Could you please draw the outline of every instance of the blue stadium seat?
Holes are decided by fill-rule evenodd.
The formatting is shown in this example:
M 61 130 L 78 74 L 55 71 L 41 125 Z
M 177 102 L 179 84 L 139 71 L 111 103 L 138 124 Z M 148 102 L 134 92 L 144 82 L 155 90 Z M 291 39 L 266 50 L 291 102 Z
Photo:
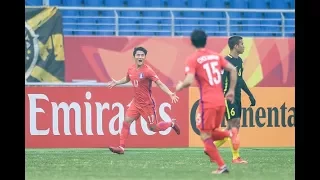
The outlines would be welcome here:
M 255 9 L 265 9 L 267 8 L 267 4 L 265 0 L 249 0 L 248 3 L 248 8 Z M 284 0 L 280 0 L 278 1 L 282 1 Z
M 293 20 L 285 20 L 285 26 L 286 24 L 285 28 L 285 32 L 295 32 L 295 21 Z
M 123 5 L 123 0 L 104 0 L 104 5 L 107 7 L 122 7 Z
M 97 30 L 96 35 L 103 36 L 113 36 L 116 34 L 113 32 L 106 32 L 98 31 Z
M 155 34 L 158 34 L 162 36 L 170 36 L 171 34 L 172 26 L 170 25 L 164 25 L 160 24 L 159 27 L 161 31 L 166 31 L 164 32 L 159 32 Z
M 144 11 L 143 14 L 145 17 L 151 17 L 152 20 L 152 16 L 154 18 L 158 18 L 154 20 L 157 21 L 157 19 L 161 19 L 158 17 L 161 17 L 161 12 L 159 11 Z
M 199 21 L 197 20 L 181 20 L 179 24 L 181 25 L 181 30 L 184 31 L 190 31 L 190 33 L 195 29 L 199 28 Z
M 122 36 L 136 36 L 137 34 L 138 33 L 132 32 L 119 31 L 119 35 Z
M 61 0 L 50 0 L 49 2 L 50 6 L 59 6 L 63 5 L 63 1 Z
M 120 7 L 186 7 L 233 8 L 282 9 L 294 9 L 295 5 L 295 0 L 135 0 L 50 0 L 51 5 L 59 5 L 69 6 Z M 148 36 L 171 36 L 171 15 L 169 11 L 142 11 L 117 11 L 118 15 L 123 18 L 119 18 L 119 34 L 127 36 L 133 35 Z M 66 35 L 106 35 L 113 36 L 115 27 L 114 11 L 63 10 L 61 10 L 63 17 L 64 29 L 71 31 L 64 31 Z M 230 12 L 229 15 L 231 19 L 230 24 L 232 25 L 230 28 L 231 34 L 235 34 L 245 36 L 281 36 L 281 17 L 280 13 L 268 13 L 252 12 L 248 13 L 236 12 Z M 194 28 L 198 28 L 206 30 L 208 35 L 221 36 L 226 36 L 226 14 L 223 12 L 174 12 L 175 18 L 198 18 L 196 19 L 175 19 L 175 25 L 176 35 L 189 35 Z M 292 37 L 295 30 L 294 23 L 295 13 L 283 13 L 286 19 L 285 23 L 289 26 L 285 27 L 286 35 Z M 25 4 L 32 3 L 35 5 L 41 5 L 43 0 L 28 0 Z M 71 30 L 76 28 L 82 30 L 86 29 L 90 31 L 73 31 Z M 92 18 L 81 18 L 81 16 L 95 16 Z M 149 32 L 139 32 L 139 30 L 152 30 Z M 259 20 L 242 19 L 240 18 L 255 18 Z M 64 18 L 67 16 L 73 16 L 73 18 Z M 245 26 L 249 24 L 254 24 L 254 26 Z M 249 32 L 262 32 L 260 33 L 247 33 Z M 104 32 L 100 30 L 111 30 Z M 109 18 L 99 18 L 101 17 L 111 17 Z M 149 26 L 143 24 L 153 24 Z M 125 31 L 131 30 L 131 33 Z M 219 19 L 211 19 L 213 18 L 221 18 Z M 85 23 L 85 25 L 78 24 Z M 126 26 L 125 23 L 130 24 Z
M 168 7 L 186 7 L 185 2 L 184 0 L 170 0 L 166 1 L 168 2 Z
M 242 0 L 231 0 L 230 3 L 230 7 L 232 8 L 236 8 L 243 9 L 248 8 L 248 1 Z
M 139 17 L 140 16 L 138 11 L 121 11 L 119 12 L 118 12 L 120 16 L 125 17 Z
M 163 11 L 162 13 L 161 11 L 161 17 L 162 17 L 160 21 L 161 24 L 171 24 L 171 16 L 170 12 Z
M 224 8 L 225 7 L 225 3 L 224 0 L 207 0 L 206 3 L 206 7 L 211 8 Z
M 81 6 L 82 4 L 81 0 L 63 0 L 63 5 L 66 6 Z
M 85 6 L 98 7 L 104 6 L 104 2 L 105 4 L 104 0 L 84 0 L 84 4 Z
M 32 6 L 41 6 L 43 2 L 41 1 L 43 0 L 26 0 L 25 3 L 25 5 Z
M 138 35 L 145 36 L 154 36 L 156 31 L 159 31 L 158 27 L 153 25 L 152 26 L 150 25 L 151 26 L 147 25 L 141 25 L 140 28 L 142 31 L 143 32 L 138 32 Z
M 63 20 L 63 28 L 66 29 L 77 29 L 77 25 L 79 21 L 79 18 L 75 18 L 80 16 L 80 11 L 74 10 L 62 10 Z M 66 32 L 72 34 L 72 32 L 68 32 L 70 31 Z
M 215 0 L 211 1 L 207 1 L 206 4 L 208 8 L 224 8 L 224 0 Z M 204 17 L 207 18 L 220 18 L 225 17 L 225 13 L 223 12 L 204 12 Z
M 91 36 L 92 35 L 92 31 L 76 31 L 75 30 L 74 35 L 76 35 L 89 36 Z M 83 27 L 78 27 L 81 28 Z
M 76 10 L 60 10 L 62 11 L 62 15 L 65 16 L 80 16 L 80 11 Z
M 145 7 L 146 6 L 145 3 L 146 5 L 145 0 L 128 0 L 128 7 Z
M 204 31 L 215 33 L 219 31 L 219 25 L 217 20 L 202 20 L 201 22 L 200 20 L 200 25 L 201 29 L 206 30 Z
M 86 26 L 86 28 L 90 28 L 89 27 L 93 30 L 97 29 L 99 27 L 97 26 L 98 20 L 97 15 L 98 17 L 98 11 L 85 10 L 80 12 L 80 16 L 84 16 L 81 18 L 79 18 L 79 27 Z
M 153 1 L 148 0 L 145 2 L 145 6 L 148 7 L 163 7 L 163 1 L 161 0 L 151 0 Z
M 295 1 L 294 0 L 290 0 L 288 3 L 290 8 L 293 9 L 295 9 Z
M 97 28 L 98 32 L 97 30 L 97 35 L 115 35 L 115 26 L 113 25 L 98 25 Z
M 270 0 L 270 8 L 273 9 L 287 9 L 286 3 L 285 0 Z
M 206 4 L 206 1 L 204 0 L 189 0 L 188 1 L 187 0 L 188 4 L 189 7 L 198 8 L 204 8 Z

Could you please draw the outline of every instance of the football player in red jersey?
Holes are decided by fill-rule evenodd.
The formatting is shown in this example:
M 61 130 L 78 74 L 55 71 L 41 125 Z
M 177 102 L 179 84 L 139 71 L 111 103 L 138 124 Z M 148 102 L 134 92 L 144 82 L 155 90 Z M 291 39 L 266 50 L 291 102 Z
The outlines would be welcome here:
M 165 93 L 169 95 L 173 103 L 177 102 L 179 98 L 175 93 L 171 92 L 167 86 L 162 83 L 154 71 L 148 65 L 144 64 L 146 58 L 147 52 L 146 48 L 140 47 L 136 47 L 133 52 L 133 55 L 136 63 L 129 68 L 125 77 L 118 81 L 113 80 L 109 84 L 110 89 L 115 86 L 127 83 L 131 81 L 134 91 L 134 97 L 132 103 L 130 103 L 130 106 L 126 112 L 120 136 L 120 146 L 116 147 L 109 147 L 110 151 L 114 153 L 120 154 L 124 154 L 125 148 L 125 142 L 129 135 L 129 128 L 131 123 L 136 120 L 141 116 L 147 121 L 149 129 L 155 132 L 163 131 L 171 127 L 179 136 L 180 132 L 180 128 L 174 119 L 170 122 L 166 122 L 164 121 L 158 122 L 155 109 L 156 105 L 151 90 L 152 82 L 155 82 Z
M 211 173 L 217 174 L 228 173 L 229 171 L 217 148 L 213 143 L 213 141 L 223 139 L 229 136 L 232 140 L 233 144 L 236 150 L 238 142 L 236 137 L 232 132 L 237 130 L 234 128 L 229 131 L 222 131 L 218 129 L 220 126 L 225 113 L 225 97 L 232 102 L 234 101 L 234 93 L 237 77 L 236 68 L 223 57 L 217 53 L 205 48 L 207 39 L 207 36 L 205 32 L 201 30 L 194 30 L 191 35 L 191 40 L 192 44 L 197 50 L 187 59 L 185 69 L 186 76 L 183 82 L 179 82 L 176 87 L 176 91 L 180 91 L 181 89 L 189 87 L 193 82 L 195 78 L 199 87 L 200 99 L 198 113 L 196 120 L 197 127 L 200 131 L 200 137 L 204 144 L 204 153 L 209 156 L 211 161 L 217 163 L 218 169 Z M 225 96 L 222 87 L 222 70 L 230 71 L 230 88 Z

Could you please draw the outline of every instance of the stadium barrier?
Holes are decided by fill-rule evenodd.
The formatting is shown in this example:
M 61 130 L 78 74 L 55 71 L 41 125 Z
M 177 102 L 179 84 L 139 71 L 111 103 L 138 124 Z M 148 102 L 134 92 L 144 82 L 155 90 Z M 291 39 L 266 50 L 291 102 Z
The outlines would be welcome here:
M 41 86 L 37 83 L 26 83 L 25 92 L 25 122 L 26 148 L 75 148 L 82 147 L 86 148 L 101 147 L 105 147 L 109 145 L 117 145 L 119 142 L 119 135 L 126 109 L 132 98 L 133 93 L 132 89 L 123 87 L 117 87 L 110 89 L 104 86 L 94 84 L 80 85 L 60 84 L 45 86 Z M 156 98 L 158 120 L 170 121 L 170 117 L 175 117 L 179 120 L 182 132 L 178 137 L 171 129 L 158 133 L 154 133 L 147 128 L 147 123 L 143 118 L 139 121 L 134 122 L 130 128 L 131 135 L 126 146 L 130 147 L 155 147 L 159 148 L 172 147 L 188 147 L 188 140 L 189 136 L 188 131 L 188 91 L 180 92 L 180 103 L 175 104 L 171 104 L 171 99 L 158 88 L 154 88 L 153 93 Z
M 295 96 L 294 87 L 256 87 L 251 89 L 251 91 L 255 96 L 257 103 L 255 107 L 250 107 L 250 103 L 249 98 L 245 95 L 242 96 L 242 112 L 240 136 L 241 136 L 241 147 L 295 147 Z M 199 147 L 203 146 L 203 142 L 199 138 L 195 120 L 196 114 L 195 109 L 198 107 L 199 93 L 197 88 L 193 87 L 189 89 L 189 111 L 190 115 L 189 138 L 189 147 Z M 222 128 L 226 128 L 226 120 L 222 124 Z M 229 110 L 231 114 L 234 111 L 230 108 Z M 230 146 L 227 142 L 224 146 Z
M 43 86 L 36 83 L 27 83 L 25 88 L 26 92 L 25 97 L 25 123 L 26 148 L 94 148 L 105 147 L 109 145 L 117 145 L 119 141 L 119 134 L 124 118 L 125 110 L 130 102 L 133 93 L 132 89 L 124 87 L 118 87 L 111 89 L 105 87 L 106 84 L 98 84 L 76 85 L 75 83 L 53 84 Z M 294 101 L 294 87 L 258 87 L 252 89 L 252 93 L 256 95 L 257 107 L 249 107 L 249 100 L 244 95 L 243 100 L 243 113 L 241 133 L 242 147 L 294 147 L 295 112 Z M 146 122 L 143 118 L 131 125 L 130 130 L 131 135 L 128 141 L 127 147 L 152 147 L 159 148 L 182 147 L 203 147 L 195 128 L 195 113 L 196 103 L 199 98 L 199 94 L 197 88 L 192 87 L 179 93 L 180 98 L 180 102 L 176 104 L 171 104 L 170 99 L 158 88 L 153 88 L 153 93 L 156 98 L 157 108 L 157 115 L 159 120 L 169 121 L 170 117 L 177 118 L 181 127 L 182 132 L 179 136 L 171 132 L 171 128 L 163 132 L 155 133 L 148 130 Z M 225 127 L 225 123 L 221 126 Z

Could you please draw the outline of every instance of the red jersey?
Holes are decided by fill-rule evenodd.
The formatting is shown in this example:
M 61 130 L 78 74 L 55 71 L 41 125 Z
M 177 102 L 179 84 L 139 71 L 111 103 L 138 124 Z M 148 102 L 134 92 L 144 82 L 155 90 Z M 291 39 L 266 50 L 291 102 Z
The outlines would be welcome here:
M 195 78 L 197 82 L 199 88 L 200 94 L 200 102 L 199 107 L 204 108 L 202 109 L 213 108 L 219 106 L 225 106 L 225 102 L 224 95 L 222 87 L 222 71 L 224 67 L 228 64 L 228 61 L 222 56 L 217 53 L 204 48 L 198 50 L 187 59 L 185 70 L 186 73 L 191 73 L 195 74 Z
M 135 64 L 128 69 L 127 76 L 131 81 L 134 88 L 134 95 L 133 104 L 137 107 L 141 108 L 147 106 L 155 106 L 155 102 L 152 96 L 151 86 L 152 88 L 152 82 L 159 80 L 158 76 L 156 74 L 150 67 L 146 65 L 142 65 L 141 67 L 137 69 Z

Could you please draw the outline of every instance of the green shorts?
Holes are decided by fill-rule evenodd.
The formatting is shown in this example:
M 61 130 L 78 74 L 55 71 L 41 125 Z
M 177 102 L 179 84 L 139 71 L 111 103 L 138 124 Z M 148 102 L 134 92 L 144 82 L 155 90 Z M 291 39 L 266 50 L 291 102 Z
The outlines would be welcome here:
M 226 120 L 229 120 L 237 118 L 241 118 L 242 113 L 242 109 L 241 100 L 235 99 L 234 103 L 233 104 L 229 101 L 226 101 L 226 110 L 225 114 Z

